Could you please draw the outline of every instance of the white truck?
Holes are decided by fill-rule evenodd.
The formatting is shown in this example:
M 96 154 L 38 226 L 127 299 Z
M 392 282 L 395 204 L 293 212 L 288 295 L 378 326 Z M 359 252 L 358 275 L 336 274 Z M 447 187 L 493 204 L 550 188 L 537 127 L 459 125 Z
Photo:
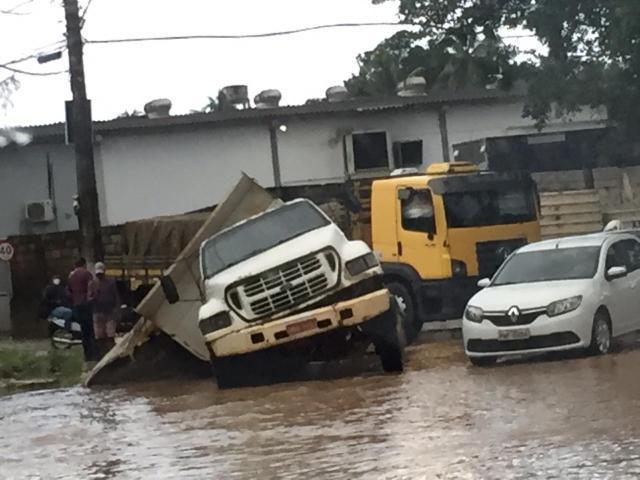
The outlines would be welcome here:
M 382 283 L 382 271 L 376 256 L 363 241 L 349 241 L 338 227 L 312 202 L 300 198 L 254 216 L 219 232 L 203 242 L 200 248 L 200 263 L 205 302 L 199 309 L 199 326 L 210 354 L 219 388 L 276 381 L 282 376 L 287 377 L 308 361 L 333 359 L 360 347 L 364 351 L 372 342 L 386 372 L 402 372 L 404 340 L 402 328 L 402 313 Z

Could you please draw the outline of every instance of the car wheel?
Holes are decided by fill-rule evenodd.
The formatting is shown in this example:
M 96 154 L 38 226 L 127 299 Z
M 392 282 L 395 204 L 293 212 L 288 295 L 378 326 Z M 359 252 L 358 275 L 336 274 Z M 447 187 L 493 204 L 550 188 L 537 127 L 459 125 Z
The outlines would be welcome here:
M 407 288 L 402 284 L 398 282 L 390 282 L 385 285 L 386 287 L 395 298 L 402 315 L 404 319 L 403 323 L 403 327 L 407 344 L 411 344 L 416 339 L 422 328 L 423 322 L 418 318 L 412 296 Z
M 593 321 L 591 342 L 587 352 L 591 355 L 603 355 L 610 352 L 612 341 L 612 337 L 608 317 L 602 312 L 597 312 Z
M 490 366 L 495 364 L 497 360 L 497 357 L 468 357 L 473 366 L 484 367 Z

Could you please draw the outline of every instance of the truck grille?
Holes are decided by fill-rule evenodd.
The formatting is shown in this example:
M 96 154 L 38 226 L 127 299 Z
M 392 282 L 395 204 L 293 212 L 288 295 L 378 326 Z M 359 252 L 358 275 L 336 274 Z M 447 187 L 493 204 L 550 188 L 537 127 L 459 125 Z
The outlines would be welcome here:
M 476 243 L 476 252 L 478 264 L 478 275 L 481 277 L 492 277 L 493 275 L 510 254 L 517 249 L 526 244 L 526 239 L 522 238 L 503 240 L 496 241 L 482 242 Z
M 243 316 L 248 319 L 255 319 L 293 308 L 310 300 L 325 292 L 334 286 L 338 280 L 337 269 L 338 262 L 335 253 L 327 251 L 305 257 L 260 274 L 233 288 L 227 298 L 234 299 L 231 303 L 240 308 Z

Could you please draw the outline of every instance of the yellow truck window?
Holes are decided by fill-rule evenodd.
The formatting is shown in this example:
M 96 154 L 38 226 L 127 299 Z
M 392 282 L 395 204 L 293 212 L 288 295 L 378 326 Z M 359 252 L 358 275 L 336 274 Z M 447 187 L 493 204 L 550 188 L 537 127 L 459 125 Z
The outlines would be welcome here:
M 409 189 L 407 198 L 401 200 L 402 227 L 404 230 L 436 234 L 435 218 L 434 214 L 433 199 L 430 191 L 426 189 Z
M 529 222 L 536 219 L 536 211 L 533 193 L 530 189 L 513 188 L 511 189 L 500 189 L 445 193 L 444 200 L 447 223 L 450 228 L 461 228 L 500 225 Z

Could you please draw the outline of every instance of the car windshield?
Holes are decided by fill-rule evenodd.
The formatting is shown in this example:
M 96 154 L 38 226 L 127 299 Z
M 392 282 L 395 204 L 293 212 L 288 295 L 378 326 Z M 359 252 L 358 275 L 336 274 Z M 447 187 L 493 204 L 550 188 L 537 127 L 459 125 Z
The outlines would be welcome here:
M 526 283 L 547 281 L 592 278 L 597 270 L 600 247 L 579 247 L 517 253 L 510 258 L 500 269 L 492 282 L 492 286 L 522 283 Z
M 512 189 L 490 190 L 444 193 L 444 201 L 448 227 L 455 228 L 474 227 L 505 224 L 510 224 L 531 221 L 536 218 L 536 212 L 533 191 L 527 188 Z
M 202 265 L 205 278 L 209 278 L 221 271 L 250 257 L 312 230 L 328 225 L 329 221 L 320 211 L 308 202 L 297 202 L 280 207 L 239 225 L 208 240 L 202 250 Z

